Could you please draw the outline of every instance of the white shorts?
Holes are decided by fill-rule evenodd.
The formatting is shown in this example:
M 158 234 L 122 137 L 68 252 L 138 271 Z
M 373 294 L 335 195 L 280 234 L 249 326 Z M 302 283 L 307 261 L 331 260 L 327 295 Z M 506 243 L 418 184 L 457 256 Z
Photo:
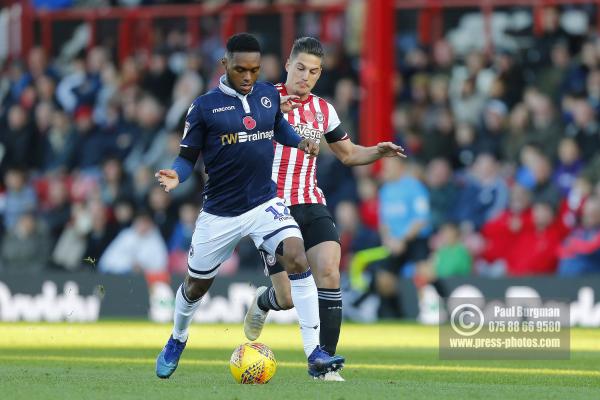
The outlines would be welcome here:
M 277 247 L 285 238 L 294 237 L 302 239 L 299 227 L 289 211 L 283 199 L 276 197 L 238 216 L 232 217 L 226 217 L 218 216 L 201 211 L 196 223 L 188 256 L 188 272 L 191 277 L 202 279 L 209 279 L 215 276 L 221 263 L 228 259 L 241 239 L 249 234 L 258 250 L 262 249 L 274 256 Z

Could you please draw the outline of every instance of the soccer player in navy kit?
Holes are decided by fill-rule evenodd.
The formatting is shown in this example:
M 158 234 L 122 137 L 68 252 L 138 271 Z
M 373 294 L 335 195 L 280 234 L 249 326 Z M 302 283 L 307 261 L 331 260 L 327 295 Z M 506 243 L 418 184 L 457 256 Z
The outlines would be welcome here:
M 312 156 L 317 156 L 318 146 L 313 140 L 301 138 L 281 115 L 279 93 L 271 83 L 256 82 L 260 67 L 260 47 L 257 40 L 251 35 L 243 33 L 232 36 L 227 43 L 227 52 L 222 62 L 227 73 L 222 76 L 218 87 L 199 97 L 191 104 L 186 119 L 180 153 L 170 170 L 161 170 L 155 175 L 166 192 L 174 189 L 190 175 L 201 151 L 209 178 L 204 193 L 204 204 L 196 223 L 188 258 L 188 272 L 184 282 L 177 291 L 172 335 L 157 358 L 156 373 L 159 378 L 168 378 L 174 372 L 187 341 L 189 326 L 202 297 L 209 289 L 221 263 L 230 257 L 239 240 L 245 236 L 250 236 L 258 248 L 277 258 L 289 275 L 292 296 L 299 318 L 304 348 L 308 361 L 308 371 L 311 376 L 318 376 L 328 371 L 335 371 L 343 366 L 344 357 L 328 355 L 319 345 L 319 315 L 317 291 L 306 257 L 300 229 L 281 198 L 277 197 L 276 185 L 271 179 L 274 151 L 272 140 L 299 149 Z

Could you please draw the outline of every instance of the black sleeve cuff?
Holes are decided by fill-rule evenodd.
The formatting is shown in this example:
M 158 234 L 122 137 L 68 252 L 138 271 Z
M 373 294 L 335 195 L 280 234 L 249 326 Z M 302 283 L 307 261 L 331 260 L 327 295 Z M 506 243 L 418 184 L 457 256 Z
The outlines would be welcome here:
M 349 137 L 345 131 L 339 126 L 324 135 L 327 142 L 328 143 L 332 143 L 337 142 L 343 140 L 349 139 Z

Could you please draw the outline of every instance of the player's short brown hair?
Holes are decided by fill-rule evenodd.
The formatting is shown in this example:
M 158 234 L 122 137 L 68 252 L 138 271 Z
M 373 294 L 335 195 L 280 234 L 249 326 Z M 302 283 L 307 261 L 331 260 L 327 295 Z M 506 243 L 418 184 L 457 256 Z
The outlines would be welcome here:
M 302 37 L 297 39 L 294 43 L 291 51 L 290 58 L 294 58 L 300 53 L 304 53 L 316 56 L 323 59 L 324 51 L 322 44 L 318 39 L 311 37 Z

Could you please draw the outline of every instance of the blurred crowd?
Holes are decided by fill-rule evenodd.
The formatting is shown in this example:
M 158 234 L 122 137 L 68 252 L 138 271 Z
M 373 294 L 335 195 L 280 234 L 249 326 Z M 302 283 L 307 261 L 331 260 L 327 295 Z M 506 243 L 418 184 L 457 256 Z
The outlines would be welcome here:
M 475 275 L 490 277 L 515 277 L 551 274 L 574 276 L 600 272 L 600 84 L 600 37 L 594 32 L 578 35 L 569 34 L 560 27 L 560 10 L 547 6 L 542 14 L 543 30 L 539 36 L 531 36 L 531 45 L 525 48 L 503 48 L 499 42 L 492 51 L 472 50 L 457 55 L 449 41 L 442 39 L 430 46 L 404 46 L 398 53 L 398 67 L 393 84 L 396 102 L 393 118 L 395 137 L 408 151 L 408 161 L 386 160 L 376 181 L 363 170 L 353 171 L 358 185 L 354 207 L 337 208 L 336 212 L 353 213 L 360 218 L 345 217 L 339 227 L 355 240 L 345 242 L 355 257 L 348 262 L 352 287 L 375 290 L 386 300 L 392 313 L 397 313 L 398 277 L 411 278 L 419 290 L 432 283 L 440 295 L 448 295 L 438 283 L 439 278 Z M 370 236 L 380 245 L 365 246 Z M 366 281 L 364 271 L 372 271 Z
M 169 168 L 178 153 L 186 112 L 194 99 L 216 84 L 223 71 L 220 63 L 224 50 L 217 24 L 207 33 L 199 47 L 189 48 L 185 31 L 173 28 L 155 36 L 156 48 L 151 54 L 140 51 L 122 60 L 117 60 L 115 49 L 101 46 L 83 51 L 68 61 L 47 55 L 41 47 L 34 47 L 23 60 L 10 60 L 0 67 L 0 270 L 23 271 L 40 271 L 47 268 L 73 271 L 91 269 L 109 273 L 143 272 L 152 274 L 183 273 L 187 270 L 187 254 L 196 219 L 202 203 L 202 192 L 205 179 L 202 163 L 198 163 L 195 174 L 175 191 L 167 194 L 155 183 L 154 172 L 162 168 Z M 347 85 L 352 95 L 356 90 L 356 79 L 348 79 L 342 49 L 332 46 L 325 60 L 326 77 L 321 80 L 322 93 L 330 98 L 338 98 L 337 105 L 341 113 L 346 108 L 348 129 L 355 132 L 355 115 L 350 115 Z M 244 267 L 259 268 L 259 259 L 255 249 L 245 242 L 223 269 L 224 274 Z M 275 83 L 285 78 L 281 56 L 266 52 L 263 56 L 261 78 Z
M 529 49 L 474 49 L 459 55 L 444 38 L 428 46 L 399 44 L 394 82 L 395 106 L 393 114 L 394 140 L 405 147 L 409 159 L 387 159 L 376 166 L 344 167 L 323 144 L 318 161 L 318 178 L 342 238 L 342 271 L 347 271 L 353 288 L 375 290 L 384 297 L 394 297 L 398 277 L 412 278 L 419 288 L 445 277 L 475 275 L 492 277 L 548 274 L 579 275 L 600 270 L 600 39 L 595 33 L 573 37 L 560 27 L 558 9 L 546 8 L 542 33 Z M 200 48 L 188 48 L 185 33 L 174 29 L 163 35 L 152 54 L 139 53 L 118 62 L 112 49 L 98 46 L 64 63 L 50 57 L 40 48 L 33 48 L 24 60 L 5 63 L 0 74 L 0 215 L 0 268 L 6 270 L 93 269 L 108 273 L 183 273 L 186 269 L 187 251 L 200 205 L 205 176 L 200 162 L 192 179 L 168 195 L 154 182 L 154 171 L 169 166 L 178 153 L 184 116 L 191 101 L 217 82 L 223 49 L 218 33 L 204 37 Z M 351 138 L 358 143 L 358 58 L 349 56 L 342 44 L 327 43 L 322 76 L 314 92 L 332 102 Z M 228 274 L 240 268 L 261 269 L 253 243 L 244 240 L 222 271 Z M 261 78 L 276 83 L 286 79 L 280 55 L 264 54 Z
M 278 4 L 284 5 L 293 4 L 328 4 L 339 3 L 341 0 L 32 0 L 31 3 L 36 9 L 55 10 L 77 7 L 83 7 L 87 8 L 98 7 L 118 7 L 116 6 L 128 7 L 162 5 L 177 4 L 196 4 L 201 3 L 208 6 L 217 7 L 229 4 L 241 3 L 245 3 L 252 6 L 260 6 Z

